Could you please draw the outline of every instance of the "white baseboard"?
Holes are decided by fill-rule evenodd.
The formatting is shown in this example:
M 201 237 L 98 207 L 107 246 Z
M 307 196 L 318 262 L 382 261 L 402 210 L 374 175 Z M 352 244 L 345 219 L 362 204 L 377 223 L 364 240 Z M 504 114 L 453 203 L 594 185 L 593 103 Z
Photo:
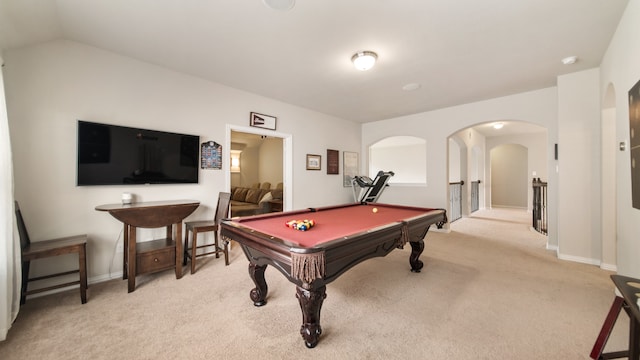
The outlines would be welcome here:
M 562 260 L 572 261 L 575 262 L 587 264 L 591 265 L 600 266 L 601 262 L 598 260 L 590 258 L 587 258 L 569 255 L 558 254 L 558 258 Z
M 617 266 L 614 264 L 609 264 L 603 263 L 596 259 L 580 257 L 568 255 L 563 255 L 558 252 L 558 245 L 551 245 L 547 244 L 546 249 L 549 250 L 555 251 L 558 259 L 575 262 L 598 266 L 602 269 L 608 271 L 617 272 Z
M 617 272 L 617 265 L 613 264 L 609 264 L 601 263 L 600 266 L 601 269 L 614 272 Z

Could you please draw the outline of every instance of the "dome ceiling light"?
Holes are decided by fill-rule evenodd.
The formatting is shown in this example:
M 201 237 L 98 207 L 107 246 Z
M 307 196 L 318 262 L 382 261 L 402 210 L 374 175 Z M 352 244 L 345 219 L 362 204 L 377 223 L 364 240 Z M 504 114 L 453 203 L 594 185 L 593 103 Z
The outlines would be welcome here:
M 565 58 L 564 58 L 561 60 L 562 64 L 567 65 L 571 65 L 576 63 L 577 61 L 577 56 L 570 56 Z
M 295 3 L 295 0 L 263 0 L 264 4 L 270 8 L 274 10 L 283 11 L 287 11 L 294 7 Z
M 377 59 L 377 53 L 370 51 L 361 51 L 353 55 L 351 59 L 356 69 L 363 71 L 369 70 L 374 66 Z
M 402 87 L 402 90 L 407 91 L 413 91 L 418 89 L 422 86 L 418 83 L 408 83 Z

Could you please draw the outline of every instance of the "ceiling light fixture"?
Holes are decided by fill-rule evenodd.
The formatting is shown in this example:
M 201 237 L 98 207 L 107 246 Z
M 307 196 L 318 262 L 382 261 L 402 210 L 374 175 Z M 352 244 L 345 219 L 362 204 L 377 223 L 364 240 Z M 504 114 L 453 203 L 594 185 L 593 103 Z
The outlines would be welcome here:
M 577 60 L 577 56 L 570 56 L 561 60 L 562 64 L 567 65 L 575 64 Z
M 370 69 L 374 66 L 377 59 L 377 53 L 370 51 L 361 51 L 353 55 L 351 59 L 354 65 L 358 70 L 365 71 Z
M 402 90 L 407 91 L 413 91 L 418 89 L 422 86 L 418 83 L 408 83 L 402 87 Z
M 501 122 L 497 122 L 499 123 L 494 123 L 493 126 L 494 129 L 500 129 L 505 125 Z
M 294 7 L 295 3 L 295 0 L 263 0 L 264 4 L 270 8 L 274 10 L 283 11 L 287 11 Z

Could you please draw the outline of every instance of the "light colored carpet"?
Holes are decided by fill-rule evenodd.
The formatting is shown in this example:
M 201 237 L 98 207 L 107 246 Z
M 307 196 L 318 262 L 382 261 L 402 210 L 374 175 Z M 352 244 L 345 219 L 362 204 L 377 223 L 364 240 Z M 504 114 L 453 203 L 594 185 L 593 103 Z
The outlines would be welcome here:
M 275 268 L 267 268 L 266 277 L 269 286 L 268 305 L 255 308 L 248 295 L 253 285 L 247 271 L 247 261 L 238 245 L 232 246 L 231 265 L 225 268 L 223 259 L 207 258 L 199 262 L 199 271 L 192 276 L 187 269 L 183 278 L 177 281 L 171 271 L 139 277 L 137 290 L 128 295 L 126 281 L 116 280 L 90 286 L 88 303 L 81 306 L 77 290 L 29 300 L 23 307 L 6 340 L 0 343 L 0 359 L 279 359 L 315 358 L 330 359 L 587 359 L 614 296 L 614 286 L 609 277 L 610 273 L 593 266 L 557 260 L 553 252 L 545 250 L 545 238 L 529 229 L 529 214 L 520 210 L 492 209 L 477 212 L 471 217 L 454 222 L 450 233 L 428 232 L 423 259 L 425 266 L 420 274 L 410 273 L 408 261 L 410 247 L 392 252 L 387 257 L 368 260 L 347 272 L 328 286 L 321 316 L 323 333 L 316 348 L 307 350 L 299 333 L 301 314 L 293 286 Z M 622 314 L 606 349 L 619 350 L 626 348 L 628 319 Z

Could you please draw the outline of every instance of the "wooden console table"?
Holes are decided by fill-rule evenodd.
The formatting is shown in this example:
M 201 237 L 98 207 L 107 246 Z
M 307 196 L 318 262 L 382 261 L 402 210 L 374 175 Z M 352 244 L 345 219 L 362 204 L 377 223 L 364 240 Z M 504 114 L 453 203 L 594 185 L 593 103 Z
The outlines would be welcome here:
M 108 204 L 97 206 L 95 210 L 108 212 L 115 218 L 124 223 L 124 246 L 123 279 L 128 279 L 128 292 L 133 292 L 135 288 L 135 276 L 174 268 L 177 280 L 182 277 L 183 246 L 181 241 L 182 237 L 182 221 L 199 206 L 199 201 L 191 200 L 174 200 L 172 201 L 140 202 L 126 205 L 120 204 Z M 153 228 L 166 227 L 166 238 L 138 243 L 136 241 L 136 230 L 138 228 Z M 171 232 L 175 224 L 175 235 Z

